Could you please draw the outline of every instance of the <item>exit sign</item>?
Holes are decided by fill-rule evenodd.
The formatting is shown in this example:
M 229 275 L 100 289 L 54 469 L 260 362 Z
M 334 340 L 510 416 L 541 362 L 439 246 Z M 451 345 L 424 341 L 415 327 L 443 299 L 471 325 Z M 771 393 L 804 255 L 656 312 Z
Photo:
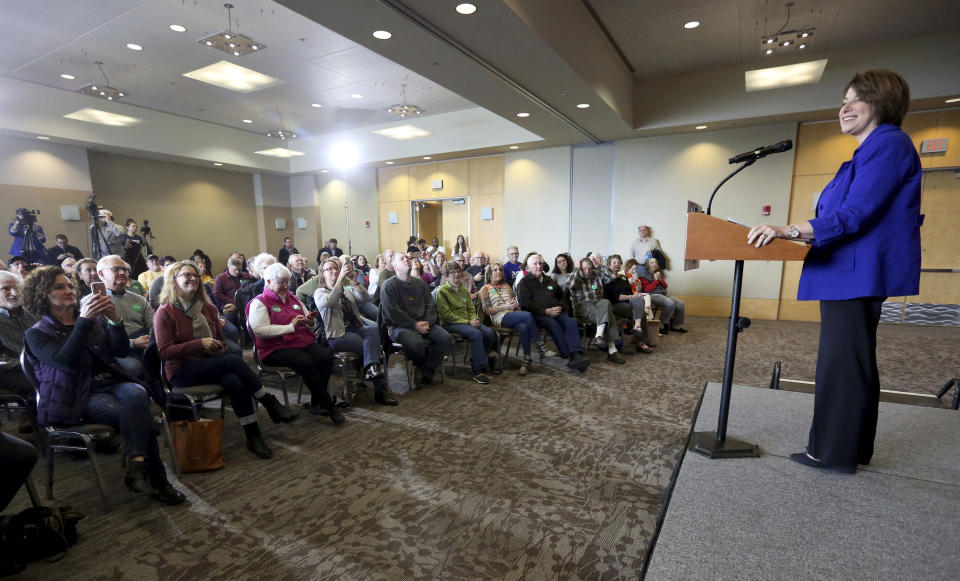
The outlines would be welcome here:
M 921 143 L 920 153 L 928 153 L 947 152 L 948 138 L 935 138 L 933 139 L 924 139 Z

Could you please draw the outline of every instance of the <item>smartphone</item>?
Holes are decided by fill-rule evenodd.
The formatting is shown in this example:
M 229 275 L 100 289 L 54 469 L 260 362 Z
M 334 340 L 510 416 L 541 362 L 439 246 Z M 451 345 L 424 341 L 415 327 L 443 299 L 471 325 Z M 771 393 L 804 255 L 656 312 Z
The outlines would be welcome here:
M 91 282 L 91 290 L 93 294 L 105 296 L 106 294 L 105 284 L 102 282 Z

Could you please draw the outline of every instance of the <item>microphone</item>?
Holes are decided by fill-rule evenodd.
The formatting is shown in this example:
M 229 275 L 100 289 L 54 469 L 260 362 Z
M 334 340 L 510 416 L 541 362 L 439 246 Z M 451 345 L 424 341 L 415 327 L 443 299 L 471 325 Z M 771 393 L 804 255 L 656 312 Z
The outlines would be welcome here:
M 788 139 L 766 147 L 759 147 L 754 150 L 737 155 L 729 159 L 729 164 L 733 164 L 756 160 L 767 156 L 768 155 L 787 151 L 792 149 L 793 145 L 792 141 Z

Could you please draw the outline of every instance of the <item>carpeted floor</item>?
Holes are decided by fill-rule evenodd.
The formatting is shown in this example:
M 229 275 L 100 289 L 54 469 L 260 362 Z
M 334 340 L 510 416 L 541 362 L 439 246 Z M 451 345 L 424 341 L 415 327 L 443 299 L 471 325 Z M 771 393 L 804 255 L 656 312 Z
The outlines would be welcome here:
M 465 371 L 431 388 L 402 394 L 398 408 L 362 403 L 348 412 L 346 425 L 334 428 L 326 418 L 305 414 L 292 425 L 272 426 L 262 413 L 266 437 L 277 453 L 273 460 L 260 461 L 245 451 L 240 428 L 229 417 L 224 431 L 227 469 L 184 476 L 180 484 L 190 501 L 172 509 L 129 494 L 123 487 L 119 458 L 102 456 L 114 510 L 104 515 L 87 463 L 57 458 L 56 504 L 72 504 L 89 514 L 80 524 L 81 541 L 61 562 L 30 564 L 22 579 L 235 579 L 634 579 L 639 575 L 665 489 L 683 446 L 705 382 L 721 379 L 726 328 L 724 319 L 688 317 L 689 334 L 664 336 L 655 354 L 630 356 L 625 366 L 610 365 L 599 351 L 589 354 L 594 363 L 586 374 L 574 374 L 546 365 L 522 379 L 510 368 L 486 387 L 471 383 Z M 959 373 L 960 329 L 881 326 L 881 379 L 884 388 L 930 393 Z M 818 326 L 812 323 L 758 321 L 740 337 L 736 382 L 766 386 L 775 360 L 783 361 L 783 378 L 813 380 Z M 399 365 L 391 373 L 399 392 L 406 388 Z M 7 512 L 27 506 L 26 495 L 20 494 Z M 42 465 L 35 472 L 36 482 L 42 481 Z

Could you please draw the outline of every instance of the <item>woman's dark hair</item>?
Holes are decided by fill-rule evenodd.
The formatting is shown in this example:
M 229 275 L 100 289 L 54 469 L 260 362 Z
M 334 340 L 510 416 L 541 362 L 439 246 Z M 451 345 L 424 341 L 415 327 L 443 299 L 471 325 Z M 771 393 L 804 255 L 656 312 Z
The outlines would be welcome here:
M 42 266 L 29 273 L 21 284 L 20 289 L 23 299 L 23 304 L 25 308 L 36 316 L 41 317 L 49 313 L 50 309 L 49 301 L 47 296 L 56 279 L 60 275 L 67 276 L 60 266 Z
M 558 259 L 562 257 L 566 260 L 567 266 L 566 273 L 570 273 L 575 271 L 576 269 L 574 261 L 571 256 L 567 253 L 559 253 L 555 258 L 553 272 L 561 272 L 557 264 Z
M 211 275 L 212 266 L 212 262 L 210 258 L 205 254 L 202 251 L 194 253 L 193 257 L 199 256 L 204 264 L 205 268 L 205 274 L 209 276 Z
M 892 124 L 900 127 L 909 107 L 910 97 L 909 87 L 905 79 L 895 72 L 885 69 L 875 69 L 856 73 L 843 91 L 843 97 L 851 87 L 856 93 L 858 98 L 870 106 L 878 123 Z
M 137 223 L 135 219 L 131 218 L 127 218 L 126 223 L 125 221 L 125 226 L 129 226 L 131 223 L 135 224 Z

